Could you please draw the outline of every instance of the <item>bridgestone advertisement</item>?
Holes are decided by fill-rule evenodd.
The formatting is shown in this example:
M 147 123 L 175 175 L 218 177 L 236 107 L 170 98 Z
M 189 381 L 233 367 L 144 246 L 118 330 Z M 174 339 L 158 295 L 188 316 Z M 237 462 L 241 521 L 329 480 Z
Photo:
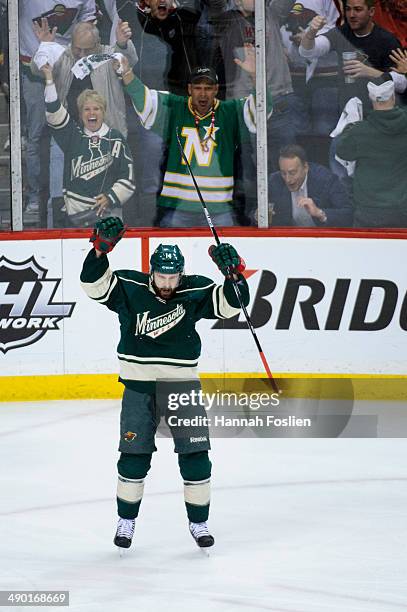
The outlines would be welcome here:
M 407 280 L 402 262 L 406 261 L 406 240 L 387 239 L 238 237 L 230 239 L 247 263 L 246 277 L 252 294 L 248 310 L 272 371 L 280 376 L 313 374 L 402 375 L 406 374 L 407 352 L 406 334 L 407 326 Z M 65 374 L 112 374 L 118 372 L 116 349 L 119 329 L 116 315 L 88 298 L 81 289 L 79 279 L 82 263 L 90 247 L 87 239 L 3 241 L 0 262 L 0 355 L 2 376 Z M 202 374 L 220 375 L 234 373 L 240 375 L 263 373 L 263 365 L 243 317 L 239 316 L 225 320 L 202 320 L 197 327 L 203 341 L 199 369 Z M 161 242 L 179 245 L 186 259 L 186 274 L 199 274 L 222 284 L 222 277 L 208 255 L 211 238 L 190 236 L 181 238 L 149 238 L 149 253 Z M 109 257 L 112 269 L 141 269 L 141 238 L 124 238 Z M 177 323 L 181 315 L 180 306 L 174 303 L 174 312 L 158 325 L 151 320 L 148 313 L 139 313 L 137 328 L 151 335 L 163 334 Z

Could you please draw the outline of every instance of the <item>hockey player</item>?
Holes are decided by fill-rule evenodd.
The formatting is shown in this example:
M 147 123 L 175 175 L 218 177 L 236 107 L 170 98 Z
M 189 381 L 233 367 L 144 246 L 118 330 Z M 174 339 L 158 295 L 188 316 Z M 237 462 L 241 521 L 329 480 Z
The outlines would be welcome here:
M 201 350 L 201 340 L 195 328 L 198 319 L 229 318 L 239 313 L 239 306 L 230 277 L 231 273 L 237 282 L 245 305 L 249 302 L 248 286 L 242 274 L 244 264 L 231 244 L 223 244 L 211 248 L 210 255 L 226 278 L 223 285 L 217 285 L 208 278 L 197 275 L 184 275 L 184 258 L 178 246 L 160 244 L 150 258 L 150 274 L 130 270 L 110 271 L 107 256 L 124 234 L 123 223 L 116 217 L 110 217 L 97 222 L 91 240 L 93 247 L 86 258 L 81 275 L 81 284 L 88 296 L 118 314 L 121 332 L 118 348 L 120 367 L 120 380 L 125 386 L 122 402 L 118 470 L 117 505 L 119 518 L 114 543 L 121 548 L 130 547 L 143 494 L 144 480 L 150 467 L 152 453 L 156 450 L 154 439 L 159 420 L 157 412 L 158 390 L 161 381 L 179 382 L 180 387 L 196 391 L 199 386 L 197 366 Z M 207 453 L 210 448 L 208 427 L 200 420 L 204 425 L 193 428 L 193 435 L 182 435 L 176 427 L 170 427 L 184 484 L 184 496 L 190 531 L 199 547 L 206 548 L 215 544 L 207 526 L 209 511 L 211 464 Z M 206 417 L 204 405 L 192 402 L 177 411 L 179 417 Z
M 45 96 L 48 125 L 52 128 L 53 136 L 65 154 L 64 167 L 64 192 L 65 207 L 70 225 L 86 227 L 94 224 L 98 216 L 104 216 L 109 208 L 121 207 L 135 191 L 133 161 L 129 148 L 122 134 L 104 123 L 106 103 L 103 97 L 95 91 L 87 89 L 82 92 L 78 98 L 78 106 L 82 127 L 73 120 L 58 99 L 50 64 L 45 64 L 41 69 L 46 79 Z
M 199 67 L 192 71 L 188 88 L 188 97 L 151 90 L 140 81 L 129 67 L 127 59 L 123 57 L 122 64 L 123 71 L 122 80 L 144 127 L 162 135 L 168 147 L 168 156 L 164 180 L 158 203 L 159 211 L 157 222 L 161 227 L 199 226 L 204 224 L 198 197 L 179 147 L 178 136 L 215 224 L 229 226 L 234 224 L 232 203 L 234 184 L 234 155 L 238 145 L 250 139 L 250 133 L 256 133 L 256 114 L 254 94 L 246 98 L 223 101 L 217 100 L 218 78 L 213 68 Z M 239 67 L 249 73 L 254 84 L 255 76 L 255 59 L 254 48 L 249 45 L 245 47 L 245 61 L 235 60 Z M 271 110 L 271 99 L 268 105 Z

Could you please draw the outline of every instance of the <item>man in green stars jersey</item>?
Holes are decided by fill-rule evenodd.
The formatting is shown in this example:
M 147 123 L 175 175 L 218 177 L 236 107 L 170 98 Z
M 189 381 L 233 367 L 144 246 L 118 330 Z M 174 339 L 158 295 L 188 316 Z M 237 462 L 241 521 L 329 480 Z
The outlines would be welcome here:
M 187 430 L 172 426 L 168 411 L 170 407 L 168 393 L 165 415 L 173 437 L 181 475 L 184 481 L 184 496 L 190 531 L 198 545 L 205 548 L 213 545 L 214 540 L 207 527 L 209 510 L 211 465 L 208 455 L 210 445 L 204 405 L 196 400 L 200 390 L 197 368 L 202 343 L 195 327 L 199 319 L 229 318 L 240 312 L 231 277 L 238 283 L 244 305 L 249 303 L 248 286 L 242 274 L 244 263 L 231 245 L 223 244 L 211 248 L 210 255 L 226 278 L 222 286 L 203 276 L 184 274 L 184 258 L 177 245 L 160 245 L 151 256 L 149 274 L 131 270 L 110 271 L 107 255 L 125 233 L 121 219 L 110 217 L 98 222 L 91 238 L 94 247 L 86 257 L 81 275 L 81 284 L 88 296 L 118 314 L 121 334 L 118 346 L 118 356 L 120 364 L 120 380 L 125 386 L 122 403 L 118 471 L 117 501 L 119 520 L 114 542 L 118 547 L 127 548 L 131 545 L 135 524 L 143 494 L 144 480 L 150 467 L 152 454 L 156 449 L 154 440 L 161 413 L 158 398 L 160 385 L 169 380 L 170 390 L 189 394 L 190 402 L 184 402 L 175 412 L 179 422 L 196 417 L 197 425 Z
M 134 108 L 145 128 L 150 129 L 160 134 L 168 148 L 168 156 L 162 189 L 159 197 L 157 223 L 162 227 L 200 226 L 206 223 L 201 213 L 200 202 L 179 147 L 177 134 L 215 225 L 229 226 L 234 224 L 232 208 L 234 181 L 234 154 L 239 144 L 249 141 L 250 135 L 256 132 L 255 118 L 256 114 L 254 94 L 246 98 L 221 101 L 217 100 L 218 80 L 215 70 L 208 67 L 195 68 L 191 74 L 187 97 L 149 89 L 135 76 L 124 57 L 122 61 L 123 74 L 122 78 L 126 91 L 132 100 Z M 255 56 L 253 47 L 246 46 L 244 61 L 234 61 L 255 80 Z M 271 100 L 267 105 L 271 110 Z

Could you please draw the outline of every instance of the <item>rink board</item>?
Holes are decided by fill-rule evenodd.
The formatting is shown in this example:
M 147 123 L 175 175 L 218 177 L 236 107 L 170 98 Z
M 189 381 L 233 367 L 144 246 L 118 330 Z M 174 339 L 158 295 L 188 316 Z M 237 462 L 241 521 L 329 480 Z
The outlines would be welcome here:
M 224 230 L 225 238 L 233 243 L 246 261 L 251 300 L 248 310 L 273 373 L 293 377 L 336 377 L 403 379 L 406 373 L 407 285 L 404 265 L 407 243 L 402 232 L 383 235 L 371 233 L 318 234 L 260 231 Z M 88 299 L 79 285 L 79 272 L 90 245 L 84 231 L 24 234 L 3 234 L 0 255 L 0 395 L 2 400 L 50 397 L 117 397 L 122 388 L 117 382 L 118 365 L 115 354 L 119 330 L 115 314 Z M 205 319 L 197 324 L 203 343 L 200 371 L 204 377 L 237 376 L 254 377 L 263 375 L 263 367 L 251 336 L 241 316 L 223 324 Z M 133 268 L 147 270 L 149 255 L 160 242 L 177 243 L 185 255 L 187 274 L 199 273 L 221 283 L 222 277 L 206 253 L 213 240 L 203 229 L 186 237 L 185 232 L 167 231 L 131 231 L 110 256 L 112 269 Z

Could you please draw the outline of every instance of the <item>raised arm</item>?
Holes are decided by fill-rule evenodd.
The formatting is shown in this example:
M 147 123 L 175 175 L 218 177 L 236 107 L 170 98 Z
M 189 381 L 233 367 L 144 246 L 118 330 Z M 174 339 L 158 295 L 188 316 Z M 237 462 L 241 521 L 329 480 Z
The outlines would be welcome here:
M 227 243 L 222 243 L 217 246 L 214 245 L 210 247 L 209 254 L 220 270 L 226 277 L 223 285 L 212 285 L 206 288 L 206 294 L 200 305 L 198 312 L 198 318 L 215 319 L 223 319 L 230 318 L 240 313 L 240 304 L 236 296 L 232 280 L 237 283 L 244 305 L 248 305 L 250 298 L 248 285 L 242 273 L 245 267 L 244 263 L 233 246 Z
M 245 56 L 243 61 L 237 58 L 234 58 L 234 62 L 243 70 L 248 73 L 254 84 L 255 84 L 256 74 L 256 66 L 255 49 L 253 45 L 249 43 L 244 43 L 244 50 Z
M 321 29 L 326 25 L 327 21 L 325 17 L 318 15 L 313 18 L 302 38 L 299 50 L 300 55 L 307 57 L 318 57 L 329 52 L 330 48 L 330 41 L 324 36 L 319 36 L 316 42 L 316 38 Z
M 398 73 L 407 76 L 407 50 L 397 49 L 391 52 L 389 56 L 394 65 L 393 70 Z
M 123 21 L 119 19 L 116 29 L 116 38 L 115 51 L 122 53 L 129 61 L 129 66 L 133 66 L 137 63 L 138 59 L 137 53 L 135 48 L 131 40 L 132 35 L 132 31 L 130 26 L 127 21 Z
M 233 60 L 239 67 L 250 75 L 253 83 L 253 88 L 255 88 L 256 82 L 256 66 L 255 47 L 249 43 L 244 44 L 245 57 L 243 61 L 237 58 Z M 239 100 L 243 105 L 243 111 L 244 123 L 251 134 L 252 133 L 256 133 L 256 105 L 254 91 L 244 100 Z M 270 89 L 267 86 L 266 95 L 266 101 L 267 115 L 269 119 L 273 109 L 273 103 Z
M 45 87 L 44 94 L 46 106 L 46 116 L 48 125 L 53 129 L 53 135 L 64 152 L 69 152 L 71 149 L 71 139 L 76 129 L 76 125 L 66 109 L 64 108 L 59 100 L 53 78 L 53 69 L 48 63 L 41 67 L 41 72 L 45 79 Z
M 117 312 L 123 305 L 127 307 L 126 299 L 117 276 L 110 269 L 107 255 L 121 239 L 125 232 L 125 228 L 121 220 L 116 217 L 109 217 L 97 222 L 90 240 L 93 245 L 84 262 L 80 277 L 81 285 L 88 297 L 97 302 L 106 306 L 112 311 Z
M 165 128 L 168 117 L 165 106 L 168 104 L 172 94 L 167 94 L 150 89 L 141 82 L 136 76 L 130 67 L 127 59 L 125 57 L 122 62 L 122 79 L 127 93 L 132 100 L 133 106 L 143 125 L 147 129 L 152 129 L 161 133 L 165 132 Z

